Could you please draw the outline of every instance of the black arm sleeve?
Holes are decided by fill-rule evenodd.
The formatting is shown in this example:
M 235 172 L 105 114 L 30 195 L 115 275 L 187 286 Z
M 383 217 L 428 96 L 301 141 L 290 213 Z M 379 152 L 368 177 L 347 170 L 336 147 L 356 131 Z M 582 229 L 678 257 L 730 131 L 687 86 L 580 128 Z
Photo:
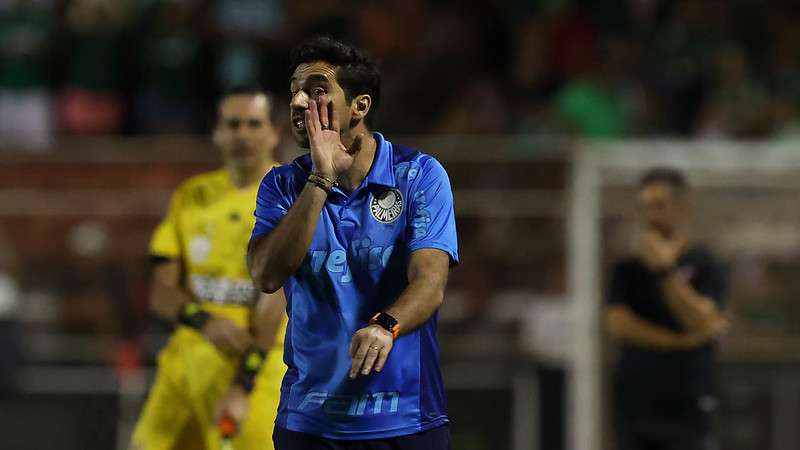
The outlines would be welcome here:
M 726 276 L 724 271 L 720 264 L 716 261 L 712 255 L 706 253 L 702 259 L 702 263 L 698 270 L 696 281 L 692 283 L 698 293 L 712 299 L 716 304 L 719 309 L 724 305 L 724 297 L 726 293 Z
M 630 288 L 629 283 L 630 275 L 629 277 L 630 270 L 629 265 L 624 262 L 616 262 L 611 270 L 607 290 L 607 296 L 606 301 L 608 305 L 626 305 L 630 306 L 630 299 L 628 293 Z

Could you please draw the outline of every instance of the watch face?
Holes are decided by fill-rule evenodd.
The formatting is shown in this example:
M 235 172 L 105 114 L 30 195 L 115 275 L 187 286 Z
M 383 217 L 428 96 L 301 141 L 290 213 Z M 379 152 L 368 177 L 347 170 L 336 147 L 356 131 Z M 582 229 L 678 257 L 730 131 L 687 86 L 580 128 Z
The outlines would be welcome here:
M 391 316 L 385 313 L 381 313 L 378 319 L 378 323 L 385 328 L 390 331 L 397 325 L 397 320 Z

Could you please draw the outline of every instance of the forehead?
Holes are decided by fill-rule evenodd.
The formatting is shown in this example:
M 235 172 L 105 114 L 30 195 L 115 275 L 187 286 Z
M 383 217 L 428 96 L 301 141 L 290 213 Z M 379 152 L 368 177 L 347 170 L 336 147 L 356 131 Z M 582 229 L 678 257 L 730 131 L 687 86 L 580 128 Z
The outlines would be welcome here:
M 674 198 L 674 191 L 672 187 L 666 183 L 662 182 L 653 182 L 641 187 L 638 194 L 640 200 L 644 201 L 661 200 L 670 199 Z
M 234 94 L 224 98 L 220 104 L 220 115 L 224 117 L 237 116 L 269 116 L 269 102 L 267 98 L 264 94 Z
M 297 66 L 290 80 L 292 84 L 299 83 L 304 83 L 313 80 L 326 81 L 330 83 L 336 83 L 336 71 L 337 67 L 326 62 L 320 61 L 314 61 L 316 62 L 304 63 Z

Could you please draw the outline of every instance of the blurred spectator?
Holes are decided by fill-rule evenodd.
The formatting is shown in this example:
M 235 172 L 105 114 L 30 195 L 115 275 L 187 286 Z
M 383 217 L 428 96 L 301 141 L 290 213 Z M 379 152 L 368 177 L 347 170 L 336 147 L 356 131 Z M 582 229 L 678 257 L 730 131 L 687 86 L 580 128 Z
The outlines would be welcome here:
M 511 69 L 510 78 L 513 84 L 527 92 L 534 92 L 546 84 L 551 77 L 548 71 L 546 56 L 546 50 L 549 44 L 550 26 L 549 22 L 539 17 L 531 17 L 517 26 L 514 42 L 515 46 L 512 59 L 513 63 Z
M 50 28 L 49 2 L 29 0 L 14 0 L 0 9 L 0 145 L 5 146 L 15 145 L 32 149 L 43 148 L 49 144 L 52 136 L 51 100 L 46 88 L 49 81 L 48 51 Z
M 229 86 L 259 84 L 264 75 L 261 60 L 267 42 L 283 33 L 286 26 L 286 14 L 283 1 L 279 0 L 212 0 L 209 15 L 214 31 L 220 38 L 216 46 L 216 74 L 218 86 L 222 90 Z
M 48 145 L 53 131 L 48 83 L 57 82 L 57 118 L 63 130 L 71 134 L 101 134 L 129 131 L 146 133 L 202 131 L 212 100 L 224 86 L 253 83 L 280 88 L 286 82 L 283 71 L 291 44 L 310 34 L 325 33 L 361 44 L 380 57 L 385 74 L 384 99 L 395 107 L 381 112 L 380 126 L 393 133 L 423 133 L 438 129 L 453 133 L 475 132 L 475 121 L 462 119 L 465 103 L 503 111 L 484 132 L 548 133 L 562 129 L 563 124 L 588 137 L 614 137 L 635 134 L 725 136 L 729 137 L 794 136 L 800 99 L 800 34 L 795 27 L 797 15 L 788 1 L 755 4 L 747 1 L 643 0 L 556 0 L 485 2 L 480 9 L 465 9 L 456 1 L 393 0 L 381 1 L 325 0 L 298 2 L 275 0 L 0 0 L 0 135 L 4 144 L 39 148 Z M 482 96 L 486 99 L 461 100 L 462 96 Z
M 800 112 L 798 106 L 800 99 L 800 31 L 797 27 L 798 14 L 782 12 L 773 14 L 768 21 L 772 36 L 768 64 L 769 74 L 768 78 L 769 90 L 772 95 L 771 106 L 774 121 L 772 131 L 777 138 L 786 139 L 800 137 Z
M 622 137 L 631 130 L 634 106 L 630 88 L 626 83 L 624 70 L 626 54 L 625 42 L 608 40 L 603 43 L 598 54 L 589 58 L 596 63 L 594 69 L 584 76 L 576 78 L 566 84 L 555 100 L 558 113 L 567 123 L 569 127 L 583 136 L 591 138 L 615 138 Z
M 122 333 L 121 325 L 128 307 L 125 271 L 115 265 L 111 258 L 109 233 L 104 225 L 92 221 L 80 222 L 71 229 L 67 237 L 67 247 L 70 251 L 72 260 L 71 271 L 64 279 L 62 290 L 64 296 L 60 316 L 62 329 L 67 332 L 115 335 Z
M 205 66 L 206 50 L 199 28 L 203 21 L 199 0 L 164 0 L 143 11 L 136 34 L 137 68 L 140 72 L 136 96 L 136 119 L 139 129 L 146 133 L 199 131 L 202 117 L 200 113 L 203 97 L 197 94 L 213 83 L 207 77 L 210 69 Z
M 768 129 L 770 116 L 766 113 L 768 104 L 765 90 L 752 77 L 748 56 L 742 48 L 736 45 L 729 45 L 724 47 L 715 55 L 716 73 L 712 84 L 713 88 L 702 115 L 698 131 L 700 135 L 714 137 L 737 137 L 742 138 L 763 136 Z
M 370 1 L 359 11 L 357 19 L 358 38 L 373 55 L 380 60 L 390 64 L 398 59 L 407 60 L 415 57 L 414 53 L 419 51 L 421 46 L 421 39 L 406 39 L 405 36 L 424 36 L 429 19 L 424 1 L 420 0 L 393 0 L 391 1 Z
M 58 37 L 63 63 L 58 109 L 60 124 L 64 131 L 71 134 L 109 134 L 121 131 L 125 110 L 121 93 L 126 61 L 123 45 L 123 31 L 128 19 L 129 5 L 127 0 L 71 0 L 66 4 L 64 28 Z
M 11 243 L 0 230 L 0 395 L 16 389 L 16 376 L 22 362 L 21 347 L 21 324 L 19 318 L 20 313 L 19 292 L 15 275 L 16 264 Z
M 553 31 L 549 53 L 550 63 L 552 72 L 561 79 L 568 80 L 583 76 L 594 67 L 595 59 L 596 34 L 591 20 L 581 8 L 568 2 L 553 2 L 563 4 L 560 12 L 556 17 L 551 19 Z
M 475 95 L 463 88 L 476 79 L 487 76 L 486 63 L 481 54 L 481 35 L 475 25 L 477 19 L 448 2 L 428 4 L 428 17 L 436 26 L 429 25 L 423 35 L 419 37 L 414 56 L 408 60 L 397 58 L 388 58 L 381 61 L 384 76 L 382 99 L 385 104 L 391 104 L 393 108 L 383 108 L 377 117 L 382 129 L 393 133 L 414 133 L 427 132 L 437 127 L 442 119 L 454 106 L 449 103 L 465 101 L 458 95 Z M 471 133 L 469 129 L 458 128 L 458 132 Z M 408 98 L 413 98 L 415 102 L 409 102 Z
M 533 16 L 519 23 L 516 32 L 512 54 L 512 63 L 509 76 L 512 95 L 510 110 L 510 128 L 517 133 L 546 133 L 557 129 L 558 123 L 552 114 L 551 102 L 557 88 L 558 80 L 550 70 L 547 55 L 551 34 L 551 23 L 543 17 Z
M 454 134 L 458 133 L 475 134 L 498 134 L 505 131 L 509 120 L 505 103 L 499 84 L 493 79 L 485 76 L 464 82 L 462 88 L 456 91 L 451 100 L 447 103 L 447 107 L 439 122 L 430 132 L 437 134 Z
M 679 0 L 674 2 L 662 2 L 666 9 L 666 20 L 657 21 L 657 26 L 649 33 L 642 33 L 639 37 L 644 40 L 641 74 L 644 85 L 653 95 L 660 109 L 661 133 L 688 135 L 694 131 L 707 94 L 707 74 L 712 71 L 714 56 L 725 39 L 728 12 L 725 2 L 709 1 Z M 645 8 L 640 14 L 641 26 L 646 26 L 653 12 Z
M 795 101 L 800 100 L 800 30 L 797 26 L 800 14 L 785 14 L 775 14 L 768 22 L 770 30 L 772 34 L 768 56 L 767 67 L 769 71 L 771 87 L 776 94 L 787 97 Z
M 211 14 L 215 24 L 224 35 L 229 36 L 249 37 L 255 39 L 263 39 L 273 37 L 281 33 L 286 25 L 286 14 L 283 0 L 211 0 Z
M 287 44 L 290 48 L 297 40 L 301 40 L 309 35 L 322 34 L 351 41 L 355 39 L 355 27 L 349 22 L 354 11 L 350 10 L 352 6 L 349 0 L 318 0 L 311 2 L 284 1 L 287 23 L 285 30 L 287 36 L 292 42 Z M 371 2 L 365 1 L 358 5 L 366 8 Z

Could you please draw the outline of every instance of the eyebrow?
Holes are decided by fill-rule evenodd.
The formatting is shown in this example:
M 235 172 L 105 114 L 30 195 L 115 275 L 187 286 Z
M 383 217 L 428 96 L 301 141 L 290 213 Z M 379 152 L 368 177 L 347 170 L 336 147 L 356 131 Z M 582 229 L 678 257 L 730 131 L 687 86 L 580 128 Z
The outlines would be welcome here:
M 306 78 L 306 82 L 322 82 L 329 83 L 330 81 L 326 75 L 318 74 L 311 74 Z M 295 83 L 299 81 L 297 77 L 292 77 L 290 80 L 291 83 Z

